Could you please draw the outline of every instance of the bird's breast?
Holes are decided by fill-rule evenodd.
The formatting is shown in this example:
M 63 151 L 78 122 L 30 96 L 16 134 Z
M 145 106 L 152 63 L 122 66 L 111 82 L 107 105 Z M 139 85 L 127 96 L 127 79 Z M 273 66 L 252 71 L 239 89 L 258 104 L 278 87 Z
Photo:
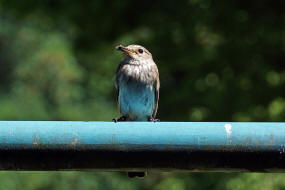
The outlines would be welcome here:
M 156 70 L 157 68 L 155 64 L 149 64 L 145 63 L 147 64 L 127 64 L 123 65 L 119 74 L 121 79 L 125 81 L 130 80 L 140 82 L 138 83 L 152 84 L 155 82 L 156 78 Z
M 154 62 L 152 61 L 140 62 L 139 64 L 135 64 L 128 62 L 122 62 L 120 68 L 117 73 L 116 81 L 119 92 L 118 101 L 120 110 L 122 115 L 128 115 L 131 120 L 142 121 L 146 121 L 150 117 L 151 117 L 154 111 L 155 103 L 155 90 L 154 85 L 158 79 L 157 68 Z

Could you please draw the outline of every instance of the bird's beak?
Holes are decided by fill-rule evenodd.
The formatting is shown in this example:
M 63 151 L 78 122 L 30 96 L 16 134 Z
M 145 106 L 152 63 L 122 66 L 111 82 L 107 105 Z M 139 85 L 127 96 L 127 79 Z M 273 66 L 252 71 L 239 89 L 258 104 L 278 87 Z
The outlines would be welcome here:
M 130 55 L 134 54 L 136 53 L 131 49 L 130 49 L 121 45 L 116 46 L 116 49 L 122 51 L 127 55 L 132 56 Z

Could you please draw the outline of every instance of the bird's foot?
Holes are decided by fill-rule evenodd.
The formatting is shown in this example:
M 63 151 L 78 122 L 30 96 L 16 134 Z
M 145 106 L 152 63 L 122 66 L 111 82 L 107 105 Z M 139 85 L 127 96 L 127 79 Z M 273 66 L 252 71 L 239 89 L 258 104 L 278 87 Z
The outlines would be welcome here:
M 149 118 L 148 121 L 153 122 L 159 122 L 161 120 L 153 118 Z
M 125 116 L 121 116 L 120 118 L 116 119 L 115 118 L 111 120 L 114 121 L 116 124 L 116 122 L 120 122 L 127 121 L 127 117 Z

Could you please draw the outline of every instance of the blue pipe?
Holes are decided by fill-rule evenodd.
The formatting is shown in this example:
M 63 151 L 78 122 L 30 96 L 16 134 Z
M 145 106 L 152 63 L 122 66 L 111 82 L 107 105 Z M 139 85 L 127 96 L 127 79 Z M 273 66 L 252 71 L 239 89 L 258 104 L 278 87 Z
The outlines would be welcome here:
M 0 121 L 0 170 L 99 170 L 143 170 L 160 170 L 210 171 L 281 172 L 285 171 L 285 123 L 241 122 L 120 122 L 82 122 L 60 121 Z

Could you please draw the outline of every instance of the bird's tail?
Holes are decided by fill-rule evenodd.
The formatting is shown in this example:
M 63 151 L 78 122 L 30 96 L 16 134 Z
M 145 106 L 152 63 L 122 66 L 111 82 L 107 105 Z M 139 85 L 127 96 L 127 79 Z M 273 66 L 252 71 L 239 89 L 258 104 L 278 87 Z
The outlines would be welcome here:
M 133 178 L 137 177 L 142 178 L 146 176 L 147 174 L 147 172 L 128 172 L 128 176 L 129 178 Z

